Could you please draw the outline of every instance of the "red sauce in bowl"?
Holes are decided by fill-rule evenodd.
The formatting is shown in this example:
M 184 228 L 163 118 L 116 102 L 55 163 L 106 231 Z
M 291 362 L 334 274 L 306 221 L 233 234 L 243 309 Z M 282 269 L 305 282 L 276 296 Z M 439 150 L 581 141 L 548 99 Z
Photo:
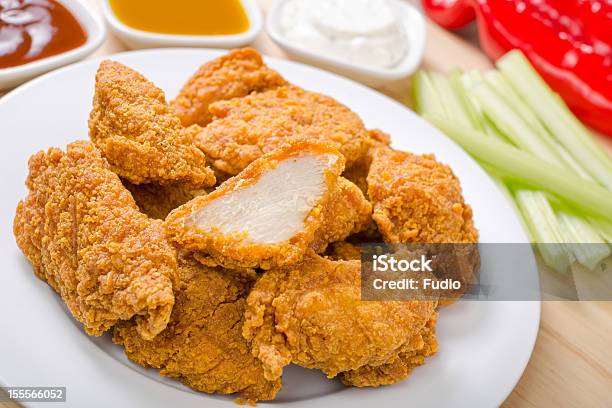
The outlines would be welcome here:
M 69 10 L 55 0 L 0 0 L 0 68 L 13 67 L 65 52 L 83 45 L 87 38 L 86 32 Z

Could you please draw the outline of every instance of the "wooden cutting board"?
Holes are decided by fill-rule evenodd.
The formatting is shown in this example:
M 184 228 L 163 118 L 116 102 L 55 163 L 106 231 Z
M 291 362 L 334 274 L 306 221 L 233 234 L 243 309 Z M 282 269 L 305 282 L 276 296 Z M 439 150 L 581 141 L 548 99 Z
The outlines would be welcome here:
M 612 348 L 609 343 L 612 330 L 612 302 L 569 302 L 551 301 L 542 303 L 542 316 L 539 336 L 529 365 L 513 392 L 503 404 L 504 408 L 531 407 L 612 407 Z M 492 68 L 492 64 L 468 35 L 461 37 L 447 32 L 428 22 L 428 41 L 424 58 L 424 67 L 445 72 L 453 68 L 486 70 Z M 410 83 L 406 80 L 385 85 L 380 91 L 401 102 L 410 105 Z M 264 32 L 258 38 L 253 46 L 266 55 L 284 58 L 289 58 Z M 127 50 L 111 32 L 103 45 L 90 59 Z M 612 139 L 598 135 L 597 138 L 608 151 L 612 152 Z M 100 0 L 85 0 L 97 9 L 100 10 Z M 263 11 L 267 10 L 270 0 L 259 0 Z M 13 403 L 0 403 L 0 407 L 18 407 Z

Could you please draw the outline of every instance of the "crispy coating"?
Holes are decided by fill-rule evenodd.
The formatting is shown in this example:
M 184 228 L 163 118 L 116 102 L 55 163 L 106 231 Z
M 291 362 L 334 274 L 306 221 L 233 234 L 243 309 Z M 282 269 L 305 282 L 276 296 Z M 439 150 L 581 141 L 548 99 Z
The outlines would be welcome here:
M 371 205 L 355 185 L 339 176 L 343 168 L 343 159 L 337 150 L 328 145 L 297 140 L 255 161 L 236 177 L 231 178 L 210 194 L 198 197 L 173 211 L 166 220 L 166 228 L 172 241 L 182 248 L 198 253 L 197 259 L 212 267 L 218 265 L 228 268 L 258 268 L 269 269 L 299 262 L 310 248 L 320 252 L 324 251 L 328 243 L 344 239 L 350 234 L 364 229 L 371 220 Z M 207 224 L 205 230 L 201 224 L 202 212 L 217 205 L 219 201 L 238 195 L 252 187 L 256 188 L 262 179 L 284 163 L 295 161 L 305 155 L 315 155 L 324 161 L 333 158 L 333 162 L 323 171 L 324 183 L 321 187 L 321 198 L 311 204 L 303 219 L 303 226 L 298 227 L 289 221 L 282 228 L 296 228 L 295 233 L 286 239 L 269 242 L 255 239 L 248 225 L 240 224 L 240 229 L 225 233 Z M 301 208 L 293 202 L 306 193 L 299 191 L 305 186 L 301 185 L 293 192 L 293 186 L 287 182 L 289 175 L 280 171 L 274 184 L 287 189 L 290 200 L 276 204 L 287 206 L 283 214 L 290 214 Z M 249 198 L 231 201 L 231 208 L 224 204 L 223 212 L 235 212 L 235 217 L 243 217 L 242 208 L 249 208 L 249 218 L 257 212 Z M 274 215 L 267 209 L 257 220 L 258 225 L 272 223 Z M 267 191 L 257 191 L 256 196 L 275 195 Z M 214 215 L 208 214 L 205 221 L 212 217 L 220 220 L 222 214 Z M 304 169 L 295 170 L 298 177 Z
M 207 190 L 202 188 L 196 188 L 180 184 L 176 185 L 143 184 L 137 185 L 126 180 L 122 180 L 125 187 L 129 190 L 140 210 L 151 218 L 164 220 L 171 211 L 196 197 L 207 193 Z
M 386 242 L 397 243 L 421 242 L 428 243 L 475 243 L 478 239 L 478 233 L 473 224 L 471 207 L 464 202 L 459 181 L 449 167 L 436 161 L 434 155 L 416 155 L 382 146 L 374 149 L 372 162 L 367 180 L 369 197 L 374 207 L 373 217 Z
M 89 120 L 89 129 L 90 137 L 117 174 L 135 184 L 150 183 L 166 184 L 179 182 L 198 187 L 215 185 L 214 172 L 206 166 L 206 157 L 193 143 L 193 136 L 201 130 L 198 126 L 183 129 L 178 118 L 166 103 L 163 91 L 134 70 L 114 61 L 102 61 L 96 75 L 95 94 Z
M 359 246 L 349 242 L 345 241 L 340 241 L 331 244 L 325 254 L 326 257 L 332 260 L 336 261 L 340 261 L 361 260 L 361 251 Z
M 332 98 L 293 86 L 284 86 L 275 89 L 213 104 L 209 108 L 214 117 L 213 121 L 204 129 L 196 139 L 196 143 L 208 157 L 213 167 L 223 172 L 233 175 L 237 174 L 249 164 L 266 153 L 273 151 L 289 140 L 294 138 L 330 143 L 344 155 L 347 166 L 351 166 L 368 149 L 368 135 L 359 116 Z
M 253 353 L 263 362 L 266 378 L 275 379 L 281 376 L 283 367 L 291 362 L 309 368 L 321 369 L 330 379 L 341 372 L 358 369 L 367 365 L 379 366 L 393 360 L 404 348 L 404 344 L 421 331 L 434 312 L 436 301 L 362 301 L 360 287 L 360 261 L 332 261 L 313 254 L 301 264 L 289 268 L 268 271 L 258 280 L 248 296 L 243 335 L 253 342 Z
M 389 146 L 391 141 L 390 136 L 382 131 L 377 129 L 368 130 L 368 148 L 364 154 L 350 167 L 343 172 L 343 176 L 359 187 L 365 196 L 368 197 L 368 188 L 367 179 L 372 161 L 374 149 L 383 146 Z M 378 243 L 383 242 L 382 237 L 374 220 L 372 218 L 367 227 L 356 235 L 349 238 L 352 243 Z
M 30 158 L 27 185 L 29 192 L 27 198 L 18 204 L 14 225 L 14 232 L 18 245 L 33 265 L 35 273 L 59 293 L 74 316 L 82 323 L 88 334 L 100 335 L 119 321 L 135 318 L 135 329 L 145 339 L 151 339 L 166 327 L 174 302 L 171 282 L 176 278 L 177 268 L 175 251 L 165 238 L 161 222 L 149 219 L 139 211 L 131 196 L 94 146 L 90 142 L 80 141 L 69 145 L 66 152 L 53 148 L 46 152 L 39 152 Z
M 366 230 L 371 223 L 372 207 L 358 187 L 347 179 L 339 176 L 337 184 L 337 189 L 330 189 L 330 197 L 326 204 L 323 205 L 322 225 L 318 229 L 315 235 L 315 243 L 311 248 L 319 253 L 326 249 L 328 243 L 340 241 L 348 237 L 352 234 L 356 234 Z
M 160 374 L 178 379 L 188 386 L 202 392 L 228 394 L 239 393 L 250 402 L 273 399 L 281 386 L 280 380 L 269 381 L 264 378 L 262 365 L 250 352 L 249 345 L 241 334 L 246 294 L 252 283 L 241 275 L 204 266 L 181 255 L 179 262 L 180 281 L 175 292 L 176 301 L 168 327 L 151 341 L 145 341 L 138 336 L 133 322 L 122 322 L 115 327 L 113 341 L 125 347 L 125 351 L 129 359 L 143 366 L 161 369 Z
M 343 176 L 358 186 L 362 190 L 365 195 L 367 195 L 367 178 L 372 160 L 372 155 L 374 148 L 382 146 L 388 146 L 391 142 L 390 136 L 378 129 L 368 130 L 368 148 L 364 154 L 350 167 L 344 171 Z
M 393 384 L 403 380 L 409 375 L 414 368 L 424 364 L 426 357 L 430 357 L 438 351 L 438 343 L 435 334 L 435 327 L 437 319 L 437 313 L 433 313 L 430 319 L 420 332 L 412 337 L 402 347 L 400 352 L 393 356 L 385 363 L 377 366 L 367 365 L 355 370 L 347 371 L 340 374 L 341 381 L 346 385 L 360 387 L 374 387 L 385 385 Z
M 280 74 L 265 65 L 261 56 L 257 51 L 251 48 L 235 49 L 223 56 L 202 65 L 183 87 L 175 100 L 170 103 L 172 107 L 185 127 L 194 124 L 205 126 L 212 120 L 212 115 L 209 110 L 210 103 L 245 96 L 253 92 L 260 92 L 287 84 Z

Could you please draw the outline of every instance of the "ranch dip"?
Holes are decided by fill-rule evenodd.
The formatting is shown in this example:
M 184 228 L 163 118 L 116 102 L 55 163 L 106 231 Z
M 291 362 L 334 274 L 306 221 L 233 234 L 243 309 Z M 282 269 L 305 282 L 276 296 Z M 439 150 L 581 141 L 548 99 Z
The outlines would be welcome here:
M 280 32 L 290 41 L 311 51 L 337 58 L 356 64 L 382 68 L 392 68 L 402 60 L 408 51 L 409 41 L 403 21 L 398 17 L 400 13 L 391 1 L 385 0 L 289 0 L 280 11 L 279 22 Z

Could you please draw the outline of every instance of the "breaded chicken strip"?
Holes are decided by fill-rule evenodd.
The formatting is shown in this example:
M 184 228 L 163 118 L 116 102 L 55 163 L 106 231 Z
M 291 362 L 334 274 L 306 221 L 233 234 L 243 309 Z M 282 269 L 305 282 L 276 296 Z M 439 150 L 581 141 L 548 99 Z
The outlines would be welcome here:
M 212 119 L 212 115 L 209 111 L 209 106 L 214 102 L 245 96 L 253 92 L 260 92 L 287 84 L 280 74 L 265 65 L 261 56 L 257 51 L 251 48 L 234 50 L 223 56 L 202 65 L 183 87 L 176 99 L 170 104 L 182 122 L 184 126 L 196 124 L 203 126 L 207 125 Z
M 360 261 L 332 261 L 313 254 L 300 264 L 284 269 L 277 269 L 266 272 L 256 283 L 248 296 L 243 333 L 245 338 L 252 341 L 254 354 L 262 361 L 266 378 L 273 380 L 281 376 L 283 367 L 291 362 L 307 368 L 320 369 L 330 378 L 342 372 L 359 369 L 365 366 L 378 366 L 388 363 L 406 349 L 405 344 L 421 331 L 434 313 L 436 301 L 361 301 Z
M 172 212 L 166 220 L 166 227 L 172 240 L 178 245 L 188 250 L 200 253 L 199 260 L 211 266 L 219 265 L 230 268 L 261 268 L 268 269 L 300 261 L 309 248 L 323 252 L 329 242 L 341 240 L 353 232 L 363 229 L 370 220 L 371 206 L 357 187 L 339 176 L 344 166 L 344 159 L 336 149 L 327 145 L 302 141 L 298 141 L 271 153 L 252 163 L 239 175 L 228 180 L 210 194 L 198 197 Z
M 194 188 L 182 185 L 172 185 L 144 184 L 136 185 L 126 180 L 122 180 L 125 187 L 129 190 L 140 210 L 151 218 L 164 220 L 171 211 L 200 195 L 206 194 L 208 190 L 201 188 Z
M 181 256 L 179 261 L 180 281 L 176 289 L 176 301 L 168 327 L 152 341 L 145 341 L 138 335 L 134 322 L 122 322 L 115 327 L 113 342 L 124 346 L 127 356 L 133 361 L 142 365 L 161 369 L 161 375 L 177 378 L 186 385 L 199 391 L 226 394 L 239 393 L 250 402 L 273 399 L 281 386 L 280 380 L 269 381 L 264 378 L 262 364 L 251 354 L 249 345 L 241 334 L 246 294 L 252 283 L 231 271 L 209 268 Z
M 150 183 L 166 184 L 181 183 L 196 187 L 203 187 L 215 184 L 214 172 L 206 166 L 206 157 L 193 143 L 194 134 L 199 132 L 199 126 L 183 129 L 179 119 L 166 103 L 163 91 L 134 70 L 114 61 L 102 61 L 96 75 L 95 94 L 89 120 L 89 129 L 90 137 L 117 174 L 135 184 Z
M 394 150 L 388 147 L 381 146 L 374 149 L 372 162 L 367 180 L 369 197 L 374 207 L 373 217 L 386 242 L 393 243 L 409 243 L 413 242 L 432 243 L 475 243 L 478 239 L 478 233 L 473 224 L 471 207 L 464 202 L 459 181 L 450 168 L 436 161 L 433 155 L 418 155 Z
M 437 313 L 433 313 L 427 323 L 418 334 L 413 335 L 401 348 L 401 351 L 387 362 L 380 365 L 367 365 L 354 370 L 344 372 L 340 374 L 341 381 L 346 385 L 361 387 L 374 387 L 385 385 L 393 384 L 403 380 L 410 374 L 413 369 L 425 363 L 425 358 L 431 356 L 436 353 L 438 349 L 438 345 L 435 333 L 435 327 L 437 319 Z
M 214 115 L 214 119 L 196 138 L 196 143 L 208 157 L 214 168 L 231 175 L 237 174 L 249 164 L 266 153 L 273 151 L 289 140 L 296 138 L 330 143 L 343 154 L 349 167 L 364 154 L 368 147 L 368 135 L 359 116 L 332 98 L 302 89 L 295 86 L 284 86 L 264 92 L 255 93 L 245 97 L 215 103 L 210 106 L 210 112 Z
M 130 194 L 90 142 L 80 141 L 69 145 L 66 153 L 52 147 L 47 153 L 39 152 L 30 158 L 27 185 L 30 194 L 18 205 L 14 225 L 14 232 L 18 245 L 33 265 L 35 273 L 59 293 L 76 319 L 83 323 L 85 330 L 92 335 L 100 335 L 119 321 L 134 318 L 136 331 L 145 339 L 151 339 L 166 327 L 174 302 L 172 283 L 176 278 L 177 268 L 175 251 L 165 238 L 161 222 L 151 220 L 139 211 Z

